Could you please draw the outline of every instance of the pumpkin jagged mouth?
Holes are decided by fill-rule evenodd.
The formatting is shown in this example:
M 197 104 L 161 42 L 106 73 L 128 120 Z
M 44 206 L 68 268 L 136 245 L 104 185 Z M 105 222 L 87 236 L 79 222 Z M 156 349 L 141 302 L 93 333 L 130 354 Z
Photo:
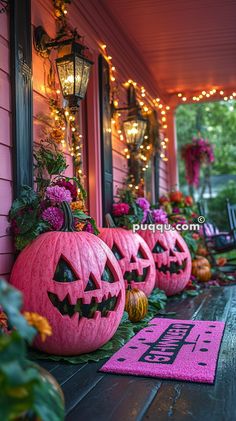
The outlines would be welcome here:
M 74 305 L 70 303 L 69 294 L 67 294 L 65 298 L 61 301 L 56 294 L 52 293 L 53 292 L 48 292 L 48 296 L 53 306 L 57 308 L 62 315 L 67 315 L 71 318 L 74 314 L 78 313 L 80 318 L 83 317 L 87 318 L 91 318 L 95 317 L 96 313 L 100 311 L 101 317 L 108 317 L 111 311 L 115 311 L 118 304 L 120 302 L 121 292 L 119 292 L 118 296 L 111 296 L 107 299 L 103 297 L 101 302 L 97 302 L 97 300 L 94 296 L 89 304 L 83 303 L 83 299 L 80 297 Z
M 129 283 L 133 282 L 131 281 L 138 282 L 145 282 L 146 279 L 149 273 L 150 267 L 146 267 L 142 269 L 144 270 L 143 271 L 142 275 L 139 275 L 138 271 L 139 270 L 135 269 L 131 271 L 126 271 L 124 275 L 124 279 Z
M 159 268 L 157 262 L 155 263 L 156 269 L 156 270 L 160 271 L 164 273 L 170 272 L 171 273 L 180 273 L 180 271 L 184 271 L 187 265 L 187 259 L 184 259 L 182 264 L 180 265 L 179 266 L 178 262 L 171 262 L 170 265 L 161 265 Z

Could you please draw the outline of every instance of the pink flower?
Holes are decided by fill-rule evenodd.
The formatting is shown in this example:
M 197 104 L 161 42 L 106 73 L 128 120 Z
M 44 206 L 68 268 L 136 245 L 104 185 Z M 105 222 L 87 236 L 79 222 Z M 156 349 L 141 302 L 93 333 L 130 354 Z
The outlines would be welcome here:
M 55 185 L 56 186 L 48 187 L 47 186 L 46 193 L 46 197 L 51 200 L 53 204 L 59 204 L 63 202 L 63 201 L 70 202 L 72 201 L 71 192 L 64 187 L 62 187 Z
M 141 209 L 145 211 L 145 210 L 149 210 L 150 208 L 150 204 L 148 200 L 146 198 L 140 197 L 141 198 L 137 198 L 136 203 Z
M 113 204 L 113 214 L 114 216 L 118 216 L 127 215 L 129 213 L 130 207 L 128 204 L 124 203 L 116 203 L 118 204 Z
M 47 209 L 43 211 L 42 216 L 43 220 L 48 222 L 52 227 L 55 230 L 59 230 L 62 226 L 64 222 L 64 215 L 62 210 L 56 207 L 48 207 Z
M 67 190 L 69 190 L 71 194 L 72 200 L 76 200 L 77 198 L 77 190 L 76 186 L 71 183 L 70 181 L 66 181 L 65 179 L 60 179 L 56 181 L 55 185 L 60 186 L 58 187 L 63 187 Z
M 164 224 L 168 223 L 168 220 L 166 212 L 161 209 L 156 209 L 152 210 L 152 217 L 155 223 L 159 223 Z

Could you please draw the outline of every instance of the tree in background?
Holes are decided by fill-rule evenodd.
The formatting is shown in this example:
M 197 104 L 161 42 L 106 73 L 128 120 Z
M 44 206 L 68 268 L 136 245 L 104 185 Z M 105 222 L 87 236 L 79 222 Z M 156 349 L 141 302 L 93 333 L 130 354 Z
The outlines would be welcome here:
M 222 101 L 221 102 L 199 103 L 182 105 L 177 108 L 176 113 L 177 138 L 178 144 L 178 154 L 179 172 L 180 188 L 183 189 L 186 185 L 184 161 L 181 158 L 181 147 L 191 141 L 193 137 L 199 137 L 199 133 L 204 139 L 209 139 L 210 143 L 214 145 L 214 150 L 215 160 L 211 169 L 211 175 L 236 175 L 236 105 L 235 101 L 230 101 L 226 102 Z M 232 181 L 223 187 L 215 198 L 209 199 L 207 205 L 210 217 L 221 229 L 225 229 L 227 220 L 226 205 L 226 200 L 228 197 L 231 203 L 236 203 L 236 183 Z M 203 180 L 204 176 L 202 171 L 200 184 L 203 185 Z
M 186 184 L 184 163 L 181 159 L 180 150 L 183 145 L 190 142 L 193 137 L 198 137 L 200 131 L 202 138 L 208 138 L 209 140 L 214 146 L 215 161 L 212 167 L 212 175 L 236 174 L 236 106 L 235 101 L 230 101 L 228 102 L 220 102 L 202 103 L 182 105 L 177 108 L 176 115 L 177 135 L 179 160 L 179 169 L 180 185 L 182 189 Z

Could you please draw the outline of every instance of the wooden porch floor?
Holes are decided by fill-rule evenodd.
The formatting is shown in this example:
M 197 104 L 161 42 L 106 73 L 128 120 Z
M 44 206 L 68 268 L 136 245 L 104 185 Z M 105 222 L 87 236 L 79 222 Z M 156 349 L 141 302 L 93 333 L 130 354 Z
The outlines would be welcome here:
M 215 384 L 209 385 L 171 381 L 140 377 L 114 375 L 97 372 L 104 362 L 75 365 L 45 361 L 38 361 L 41 365 L 51 372 L 61 385 L 65 396 L 66 408 L 66 421 L 131 421 L 135 420 L 164 421 L 169 420 L 180 421 L 231 421 L 236 420 L 236 322 L 236 286 L 209 289 L 195 298 L 188 298 L 180 302 L 171 302 L 166 310 L 176 312 L 175 318 L 186 319 L 213 320 L 222 320 L 227 322 L 220 354 Z

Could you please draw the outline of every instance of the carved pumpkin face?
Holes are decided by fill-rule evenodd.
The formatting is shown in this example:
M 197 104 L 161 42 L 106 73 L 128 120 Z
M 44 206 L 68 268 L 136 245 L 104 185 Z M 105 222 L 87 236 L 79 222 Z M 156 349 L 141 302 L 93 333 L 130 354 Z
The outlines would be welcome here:
M 109 248 L 95 235 L 84 232 L 53 232 L 42 234 L 21 252 L 13 268 L 10 281 L 14 286 L 22 291 L 24 295 L 24 310 L 39 313 L 47 318 L 52 327 L 53 335 L 43 343 L 40 339 L 36 339 L 36 346 L 45 352 L 63 355 L 72 355 L 90 352 L 100 347 L 113 336 L 120 322 L 123 313 L 125 301 L 125 291 L 121 270 Z
M 148 296 L 153 290 L 155 283 L 155 267 L 152 255 L 145 241 L 137 234 L 125 229 L 119 228 L 101 228 L 99 237 L 109 246 L 116 258 L 120 266 L 125 282 L 126 289 L 129 285 L 133 288 L 137 288 L 143 291 Z
M 167 231 L 163 233 L 157 231 L 154 233 L 149 230 L 141 231 L 140 229 L 139 234 L 144 238 L 153 254 L 156 268 L 156 286 L 165 291 L 167 295 L 173 295 L 182 291 L 189 281 L 191 272 L 191 257 L 187 245 L 181 236 L 177 231 Z

